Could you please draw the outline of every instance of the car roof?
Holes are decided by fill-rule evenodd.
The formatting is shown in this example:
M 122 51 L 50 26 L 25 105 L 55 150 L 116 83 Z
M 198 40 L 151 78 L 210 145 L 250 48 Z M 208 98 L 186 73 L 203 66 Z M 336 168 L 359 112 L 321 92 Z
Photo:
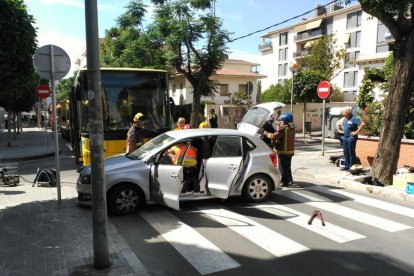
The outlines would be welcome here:
M 195 129 L 175 130 L 166 132 L 167 135 L 174 138 L 175 139 L 181 139 L 197 137 L 203 136 L 218 135 L 240 136 L 245 137 L 249 139 L 254 143 L 257 145 L 262 144 L 268 147 L 260 138 L 254 135 L 247 133 L 234 129 L 207 128 L 202 128 L 204 129 Z

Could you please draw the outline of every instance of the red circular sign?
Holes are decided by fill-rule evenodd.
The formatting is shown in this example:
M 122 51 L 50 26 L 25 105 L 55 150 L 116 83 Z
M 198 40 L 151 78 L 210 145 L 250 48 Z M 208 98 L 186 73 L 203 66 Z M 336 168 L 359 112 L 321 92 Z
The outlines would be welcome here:
M 50 86 L 44 85 L 39 85 L 36 89 L 36 91 L 37 95 L 41 98 L 46 98 L 50 96 L 51 95 L 51 91 L 49 87 Z
M 325 99 L 329 97 L 331 92 L 331 90 L 330 83 L 327 81 L 321 81 L 318 85 L 317 89 L 317 93 L 318 95 L 321 99 Z

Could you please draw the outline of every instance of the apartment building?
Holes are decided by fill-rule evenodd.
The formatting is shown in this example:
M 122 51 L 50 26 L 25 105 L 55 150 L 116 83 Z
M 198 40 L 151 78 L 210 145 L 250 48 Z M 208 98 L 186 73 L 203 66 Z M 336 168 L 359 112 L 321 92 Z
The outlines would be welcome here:
M 214 99 L 204 97 L 200 100 L 209 101 L 213 101 L 217 104 L 224 104 L 225 100 L 229 100 L 229 93 L 233 94 L 240 91 L 246 91 L 252 98 L 252 103 L 256 105 L 257 85 L 257 80 L 265 78 L 266 76 L 258 73 L 257 68 L 259 64 L 241 60 L 231 59 L 225 60 L 221 69 L 217 71 L 215 75 L 211 76 L 211 79 L 218 81 L 219 84 L 218 91 L 215 95 Z M 186 78 L 181 74 L 176 74 L 171 76 L 169 83 L 170 96 L 173 98 L 175 103 L 180 105 L 192 103 L 193 99 L 193 88 Z
M 364 73 L 364 67 L 381 67 L 393 47 L 393 39 L 387 28 L 376 18 L 364 12 L 358 4 L 344 7 L 333 4 L 329 6 L 322 6 L 318 5 L 312 18 L 305 18 L 300 22 L 268 33 L 262 36 L 263 41 L 259 45 L 259 50 L 264 57 L 261 66 L 261 73 L 268 76 L 262 80 L 262 92 L 274 84 L 282 84 L 292 77 L 292 64 L 300 64 L 300 59 L 309 53 L 313 41 L 327 34 L 335 35 L 337 49 L 345 48 L 351 60 L 355 61 L 346 64 L 335 73 L 331 83 L 343 91 L 345 101 L 355 101 Z

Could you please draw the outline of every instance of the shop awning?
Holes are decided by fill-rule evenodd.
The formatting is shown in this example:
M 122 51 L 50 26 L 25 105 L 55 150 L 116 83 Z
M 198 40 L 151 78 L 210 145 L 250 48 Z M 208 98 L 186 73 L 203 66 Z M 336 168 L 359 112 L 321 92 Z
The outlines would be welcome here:
M 310 30 L 312 29 L 319 28 L 321 24 L 322 20 L 323 19 L 320 19 L 313 21 L 306 24 L 306 30 Z
M 305 49 L 313 47 L 312 46 L 312 41 L 308 41 L 308 43 L 307 41 L 303 47 Z
M 306 29 L 307 24 L 302 24 L 304 25 L 301 25 L 294 27 L 293 32 L 298 33 L 305 31 Z
M 347 44 L 349 41 L 350 37 L 350 33 L 348 33 L 344 35 L 344 42 L 342 43 Z

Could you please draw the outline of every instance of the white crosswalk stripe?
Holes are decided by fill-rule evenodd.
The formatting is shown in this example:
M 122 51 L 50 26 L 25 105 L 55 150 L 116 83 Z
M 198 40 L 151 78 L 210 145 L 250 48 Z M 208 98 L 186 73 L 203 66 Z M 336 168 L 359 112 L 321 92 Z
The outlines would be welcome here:
M 143 211 L 139 213 L 149 224 L 161 234 L 163 238 L 167 241 L 202 275 L 221 271 L 241 266 L 239 264 L 216 246 L 192 228 L 181 221 L 176 217 L 167 211 L 151 212 L 151 213 Z
M 367 197 L 351 193 L 343 190 L 337 189 L 333 190 L 329 190 L 324 187 L 318 186 L 313 186 L 306 189 L 314 190 L 333 195 L 338 196 L 338 194 L 352 199 L 356 202 L 394 213 L 409 217 L 414 218 L 414 209 L 386 202 L 380 200 Z
M 239 214 L 222 208 L 214 209 L 208 208 L 197 208 L 203 213 L 209 216 L 209 217 L 226 226 L 240 235 L 247 239 L 274 255 L 278 257 L 289 255 L 309 250 L 309 248 L 298 243 L 244 216 Z
M 339 243 L 343 243 L 363 238 L 366 237 L 353 231 L 348 230 L 325 221 L 325 226 L 318 222 L 314 223 L 311 225 L 308 224 L 309 219 L 309 215 L 284 206 L 279 204 L 271 203 L 264 204 L 252 205 L 256 208 L 263 211 L 277 216 L 285 219 L 285 220 L 307 229 L 320 235 Z
M 372 226 L 386 231 L 393 232 L 405 230 L 412 228 L 411 226 L 406 225 L 386 219 L 376 216 L 372 215 L 337 204 L 331 202 L 327 202 L 322 200 L 320 195 L 311 195 L 304 191 L 279 190 L 274 193 L 276 193 L 283 196 L 297 201 L 302 202 L 319 209 L 326 210 L 332 213 Z

